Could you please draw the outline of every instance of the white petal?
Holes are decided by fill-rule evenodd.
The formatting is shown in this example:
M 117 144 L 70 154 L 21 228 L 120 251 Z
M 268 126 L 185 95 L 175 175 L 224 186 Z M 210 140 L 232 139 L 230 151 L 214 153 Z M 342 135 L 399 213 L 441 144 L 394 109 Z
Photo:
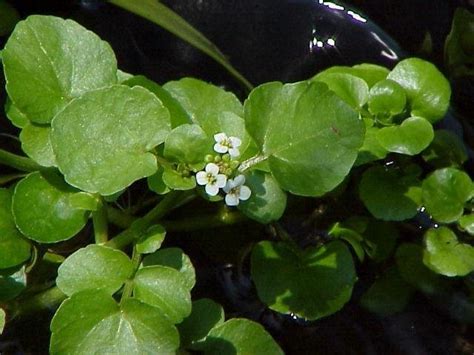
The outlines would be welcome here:
M 226 176 L 222 174 L 218 174 L 216 177 L 216 180 L 215 185 L 219 188 L 224 188 L 226 186 L 227 178 Z
M 232 183 L 232 179 L 231 179 L 227 181 L 225 187 L 224 185 L 223 189 L 225 193 L 229 193 L 230 191 L 233 187 Z
M 244 201 L 249 199 L 251 195 L 251 189 L 246 186 L 241 186 L 240 189 L 239 199 Z
M 216 196 L 218 194 L 219 188 L 214 184 L 207 184 L 205 188 L 206 193 L 211 196 Z
M 240 146 L 242 142 L 241 141 L 239 138 L 235 137 L 229 137 L 229 139 L 233 147 L 236 148 Z
M 206 172 L 212 174 L 214 176 L 216 176 L 219 172 L 219 168 L 216 164 L 212 163 L 208 163 L 205 168 Z
M 227 135 L 226 134 L 221 132 L 222 133 L 218 133 L 214 135 L 214 138 L 217 143 L 221 143 L 223 141 L 227 139 Z
M 223 145 L 219 143 L 216 143 L 214 146 L 214 151 L 218 152 L 219 153 L 226 153 L 228 151 L 228 147 Z
M 237 206 L 239 203 L 239 198 L 234 194 L 227 194 L 225 198 L 225 201 L 228 206 Z
M 235 185 L 236 186 L 240 186 L 244 184 L 245 182 L 245 176 L 243 175 L 239 175 L 233 179 L 233 181 Z
M 231 157 L 234 158 L 239 156 L 240 154 L 240 153 L 239 149 L 235 148 L 231 148 L 228 150 Z
M 196 175 L 196 180 L 199 185 L 206 185 L 208 183 L 207 174 L 207 173 L 203 171 L 199 171 Z

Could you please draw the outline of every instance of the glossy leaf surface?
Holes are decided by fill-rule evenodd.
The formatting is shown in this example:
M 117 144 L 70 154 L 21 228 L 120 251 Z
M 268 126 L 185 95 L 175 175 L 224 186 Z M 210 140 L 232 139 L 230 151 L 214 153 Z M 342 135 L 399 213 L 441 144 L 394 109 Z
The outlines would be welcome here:
M 163 226 L 159 225 L 153 225 L 145 231 L 145 232 L 136 243 L 136 248 L 137 252 L 142 254 L 147 253 L 145 254 L 153 253 L 159 249 L 164 240 L 166 235 L 166 231 Z

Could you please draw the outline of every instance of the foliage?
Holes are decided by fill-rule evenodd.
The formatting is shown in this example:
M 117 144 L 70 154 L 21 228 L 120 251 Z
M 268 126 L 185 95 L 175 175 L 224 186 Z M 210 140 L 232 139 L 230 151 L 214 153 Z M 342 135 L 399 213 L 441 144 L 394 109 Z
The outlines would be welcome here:
M 278 344 L 262 326 L 250 320 L 235 318 L 226 320 L 223 308 L 211 299 L 192 300 L 196 277 L 192 259 L 179 248 L 166 247 L 177 233 L 186 231 L 186 238 L 198 237 L 197 230 L 207 229 L 217 245 L 226 246 L 229 235 L 252 239 L 250 257 L 237 255 L 240 270 L 250 261 L 250 274 L 261 302 L 273 311 L 315 321 L 339 311 L 351 299 L 360 264 L 374 266 L 375 281 L 359 300 L 364 307 L 383 316 L 402 310 L 416 290 L 431 296 L 449 288 L 454 277 L 461 278 L 474 271 L 472 180 L 462 168 L 468 157 L 461 140 L 452 133 L 432 127 L 445 116 L 450 100 L 450 84 L 434 65 L 416 57 L 403 60 L 392 70 L 370 64 L 330 68 L 308 80 L 290 84 L 266 83 L 252 90 L 243 104 L 233 93 L 196 79 L 186 78 L 159 85 L 144 77 L 119 72 L 111 46 L 73 21 L 47 16 L 31 16 L 17 25 L 1 54 L 8 96 L 5 115 L 18 128 L 25 158 L 0 149 L 0 299 L 0 331 L 17 317 L 36 309 L 32 305 L 59 306 L 51 323 L 51 354 L 104 352 L 117 354 L 168 353 L 191 351 L 220 354 L 283 353 Z M 322 201 L 332 201 L 334 213 L 325 216 L 320 237 L 307 247 L 285 227 L 285 216 L 293 214 L 296 200 L 314 207 Z M 428 214 L 434 219 L 424 232 L 417 232 L 416 222 Z M 129 206 L 120 205 L 137 189 L 148 199 L 135 199 Z M 270 224 L 275 240 L 266 240 L 261 224 Z M 45 265 L 54 266 L 50 274 L 34 279 Z M 357 215 L 340 206 L 348 201 Z M 19 173 L 3 176 L 4 167 Z

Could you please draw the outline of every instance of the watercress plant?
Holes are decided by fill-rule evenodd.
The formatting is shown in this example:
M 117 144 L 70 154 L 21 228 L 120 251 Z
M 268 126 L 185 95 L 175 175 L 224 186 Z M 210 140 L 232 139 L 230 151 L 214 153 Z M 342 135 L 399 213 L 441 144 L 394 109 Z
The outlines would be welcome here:
M 111 46 L 75 22 L 48 16 L 32 16 L 18 23 L 1 54 L 8 98 L 5 108 L 6 116 L 18 130 L 24 156 L 0 149 L 0 328 L 44 307 L 58 307 L 51 323 L 51 354 L 104 352 L 121 354 L 170 353 L 194 349 L 208 353 L 281 354 L 281 347 L 259 323 L 241 318 L 226 319 L 223 308 L 211 299 L 192 299 L 196 278 L 193 261 L 180 248 L 161 248 L 176 232 L 230 226 L 240 223 L 270 224 L 274 233 L 254 240 L 249 257 L 243 256 L 240 263 L 250 262 L 250 271 L 259 299 L 271 310 L 312 321 L 336 313 L 351 299 L 359 264 L 373 263 L 376 277 L 359 302 L 374 313 L 388 314 L 402 310 L 416 289 L 429 296 L 440 297 L 449 293 L 454 277 L 463 277 L 474 270 L 473 180 L 462 168 L 467 159 L 465 146 L 453 132 L 432 128 L 449 110 L 450 84 L 434 65 L 417 58 L 404 59 L 392 70 L 371 64 L 329 68 L 309 80 L 288 84 L 272 82 L 254 88 L 243 103 L 230 91 L 190 77 L 160 85 L 146 78 L 119 71 Z M 324 230 L 307 247 L 285 228 L 284 211 L 293 194 L 316 210 L 322 203 L 327 210 L 347 206 L 315 223 L 315 229 Z M 146 187 L 145 199 L 125 208 L 119 202 L 137 186 Z M 195 214 L 195 200 L 207 201 L 209 215 Z M 46 264 L 58 271 L 45 275 L 34 273 Z M 472 307 L 461 316 L 473 322 Z M 424 217 L 430 221 L 419 229 L 417 221 Z M 221 243 L 226 243 L 225 234 L 214 233 Z M 60 249 L 64 242 L 73 248 L 65 252 Z

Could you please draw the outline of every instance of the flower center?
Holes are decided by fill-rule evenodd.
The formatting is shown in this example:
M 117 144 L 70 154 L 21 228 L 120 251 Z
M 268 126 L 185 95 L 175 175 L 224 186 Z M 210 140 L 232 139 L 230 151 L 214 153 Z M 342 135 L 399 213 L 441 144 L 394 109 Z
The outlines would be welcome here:
M 217 180 L 217 178 L 211 173 L 207 173 L 207 180 L 209 184 L 214 184 Z

